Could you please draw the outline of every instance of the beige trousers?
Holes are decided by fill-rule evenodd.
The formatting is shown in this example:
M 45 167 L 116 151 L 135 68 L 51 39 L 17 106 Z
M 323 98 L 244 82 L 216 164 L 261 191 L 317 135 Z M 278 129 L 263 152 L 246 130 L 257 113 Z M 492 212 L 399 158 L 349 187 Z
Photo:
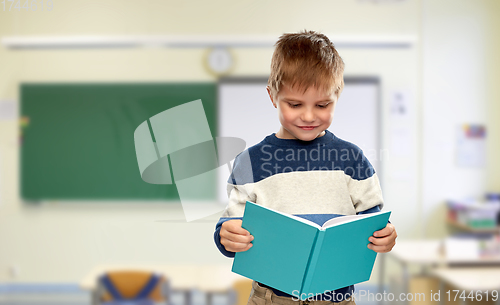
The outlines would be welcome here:
M 247 305 L 270 305 L 274 304 L 283 305 L 333 305 L 331 304 L 339 305 L 356 305 L 354 301 L 353 297 L 347 299 L 340 302 L 324 301 L 310 301 L 306 300 L 302 301 L 293 299 L 289 297 L 277 296 L 272 290 L 265 287 L 259 286 L 255 280 L 252 284 L 252 289 Z

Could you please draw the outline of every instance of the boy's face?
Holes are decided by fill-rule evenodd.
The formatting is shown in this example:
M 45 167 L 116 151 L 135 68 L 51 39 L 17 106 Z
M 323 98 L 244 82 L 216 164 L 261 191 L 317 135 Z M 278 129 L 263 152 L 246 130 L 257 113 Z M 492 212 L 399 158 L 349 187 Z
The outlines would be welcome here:
M 338 98 L 335 92 L 329 95 L 311 86 L 306 92 L 302 93 L 295 89 L 284 85 L 274 99 L 268 86 L 267 89 L 268 93 L 275 108 L 277 108 L 281 126 L 280 130 L 276 133 L 276 137 L 283 139 L 297 139 L 305 141 L 310 141 L 325 134 L 325 130 L 331 125 L 335 106 Z

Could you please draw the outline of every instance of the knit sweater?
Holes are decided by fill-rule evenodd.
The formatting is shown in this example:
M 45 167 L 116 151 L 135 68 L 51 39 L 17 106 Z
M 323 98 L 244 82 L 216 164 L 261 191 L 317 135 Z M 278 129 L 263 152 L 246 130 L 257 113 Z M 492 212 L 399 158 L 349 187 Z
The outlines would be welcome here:
M 222 223 L 228 220 L 242 218 L 247 200 L 276 210 L 308 219 L 320 225 L 332 218 L 340 216 L 376 212 L 383 208 L 383 201 L 379 180 L 372 166 L 358 146 L 337 137 L 327 129 L 324 135 L 311 141 L 304 141 L 293 139 L 280 139 L 273 133 L 257 144 L 243 151 L 235 158 L 231 175 L 227 182 L 228 204 L 216 227 L 214 238 L 216 244 L 221 253 L 228 257 L 234 257 L 234 252 L 227 251 L 220 242 L 220 231 Z M 355 291 L 353 285 L 333 291 L 336 296 L 335 301 L 340 301 Z M 285 293 L 273 289 L 277 295 L 293 297 Z

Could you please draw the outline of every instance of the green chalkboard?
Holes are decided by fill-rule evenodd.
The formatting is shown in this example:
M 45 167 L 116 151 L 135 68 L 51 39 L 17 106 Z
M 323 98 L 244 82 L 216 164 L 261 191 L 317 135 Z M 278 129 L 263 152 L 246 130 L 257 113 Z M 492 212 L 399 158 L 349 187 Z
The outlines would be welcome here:
M 21 120 L 20 181 L 22 199 L 35 201 L 50 199 L 72 200 L 159 199 L 179 200 L 176 185 L 160 185 L 148 184 L 141 179 L 134 146 L 134 131 L 142 122 L 159 113 L 168 109 L 201 98 L 213 137 L 217 135 L 217 87 L 215 83 L 170 83 L 66 84 L 43 84 L 27 83 L 20 86 L 21 106 Z

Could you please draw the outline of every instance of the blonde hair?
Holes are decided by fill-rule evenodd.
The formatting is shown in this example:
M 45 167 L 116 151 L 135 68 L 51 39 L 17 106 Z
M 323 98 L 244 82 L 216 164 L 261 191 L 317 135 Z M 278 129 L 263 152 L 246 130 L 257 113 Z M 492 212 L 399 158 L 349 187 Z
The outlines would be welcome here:
M 278 93 L 284 84 L 292 88 L 296 87 L 303 92 L 306 92 L 308 88 L 312 86 L 329 94 L 333 91 L 339 96 L 343 89 L 344 85 L 343 77 L 344 67 L 344 63 L 331 41 L 325 35 L 312 31 L 305 31 L 297 33 L 286 33 L 280 36 L 276 43 L 271 63 L 271 72 L 268 81 L 268 85 L 274 98 Z

